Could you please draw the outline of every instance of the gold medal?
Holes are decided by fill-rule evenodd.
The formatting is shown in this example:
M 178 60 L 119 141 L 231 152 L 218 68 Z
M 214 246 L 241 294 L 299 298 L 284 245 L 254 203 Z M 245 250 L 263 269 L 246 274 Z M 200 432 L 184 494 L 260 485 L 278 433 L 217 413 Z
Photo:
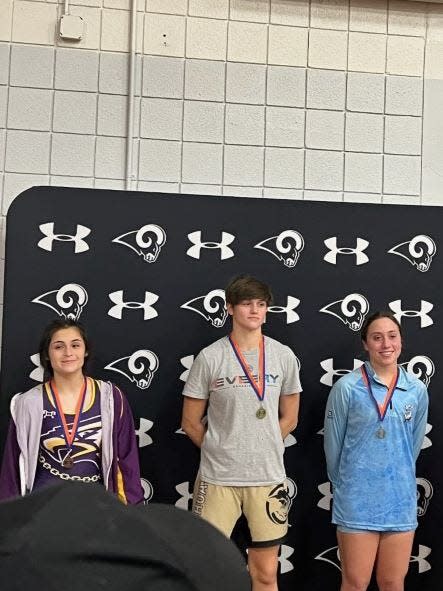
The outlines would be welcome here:
M 377 438 L 381 439 L 385 438 L 386 433 L 384 429 L 381 426 L 376 432 L 376 434 Z
M 266 409 L 261 406 L 256 412 L 256 416 L 258 419 L 262 419 L 266 417 Z
M 252 373 L 252 367 L 250 367 L 244 358 L 242 353 L 238 346 L 232 338 L 229 334 L 229 341 L 236 357 L 241 367 L 245 373 L 246 378 L 256 395 L 261 404 L 259 408 L 256 412 L 256 419 L 264 419 L 266 416 L 266 410 L 262 406 L 265 395 L 266 374 L 265 363 L 265 347 L 263 334 L 261 337 L 259 348 L 259 365 L 258 380 Z

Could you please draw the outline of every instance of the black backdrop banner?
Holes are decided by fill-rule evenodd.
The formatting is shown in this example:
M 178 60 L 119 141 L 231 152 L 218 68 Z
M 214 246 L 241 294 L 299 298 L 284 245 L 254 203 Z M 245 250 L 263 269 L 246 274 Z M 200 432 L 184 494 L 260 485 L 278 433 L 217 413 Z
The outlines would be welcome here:
M 331 491 L 324 466 L 322 426 L 325 403 L 333 381 L 363 362 L 358 329 L 369 312 L 389 307 L 401 322 L 406 336 L 401 362 L 429 386 L 431 404 L 427 433 L 417 468 L 419 527 L 414 544 L 407 584 L 408 590 L 438 590 L 443 576 L 441 499 L 442 475 L 439 467 L 443 444 L 439 418 L 443 416 L 442 377 L 440 373 L 443 277 L 443 257 L 439 251 L 443 211 L 432 207 L 392 206 L 136 193 L 68 188 L 40 187 L 28 190 L 14 201 L 8 213 L 1 386 L 1 431 L 4 438 L 11 395 L 30 388 L 43 378 L 37 352 L 41 330 L 56 316 L 79 318 L 88 328 L 94 346 L 90 374 L 115 382 L 125 391 L 134 413 L 146 501 L 166 502 L 189 509 L 198 462 L 198 451 L 180 429 L 181 391 L 193 358 L 201 349 L 229 331 L 223 289 L 230 278 L 242 272 L 254 275 L 271 285 L 275 297 L 263 332 L 292 347 L 300 362 L 303 389 L 298 429 L 286 439 L 285 459 L 293 501 L 290 516 L 290 533 L 280 555 L 280 591 L 339 589 L 340 567 L 334 528 L 330 525 Z

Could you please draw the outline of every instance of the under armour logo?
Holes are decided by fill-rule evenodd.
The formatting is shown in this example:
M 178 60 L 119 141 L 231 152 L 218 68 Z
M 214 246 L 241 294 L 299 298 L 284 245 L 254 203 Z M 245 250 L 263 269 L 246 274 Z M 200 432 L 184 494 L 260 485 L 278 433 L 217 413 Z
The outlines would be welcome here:
M 331 510 L 331 504 L 333 496 L 331 488 L 331 484 L 329 481 L 321 484 L 317 487 L 319 492 L 323 495 L 319 501 L 318 500 L 317 506 L 322 509 L 329 511 Z
M 153 351 L 147 350 L 137 350 L 131 355 L 116 360 L 107 365 L 104 369 L 118 372 L 136 384 L 139 389 L 148 389 L 159 366 L 159 361 L 157 356 Z
M 286 315 L 286 323 L 289 324 L 296 322 L 300 319 L 299 315 L 295 311 L 299 304 L 300 304 L 300 300 L 296 298 L 291 296 L 287 296 L 287 300 L 286 307 L 280 306 L 271 306 L 268 308 L 268 312 L 273 313 L 278 313 L 276 314 L 285 313 Z
M 202 248 L 207 249 L 220 249 L 220 259 L 223 260 L 228 259 L 234 256 L 234 251 L 228 246 L 235 240 L 235 236 L 227 232 L 222 231 L 221 238 L 221 242 L 214 242 L 208 241 L 203 243 L 201 239 L 202 231 L 196 231 L 188 234 L 188 239 L 193 245 L 188 249 L 186 254 L 191 257 L 196 259 L 200 259 L 201 250 Z
M 180 497 L 176 502 L 175 506 L 186 510 L 190 510 L 190 504 L 192 500 L 193 496 L 192 492 L 190 490 L 190 486 L 188 481 L 176 485 L 175 489 L 179 493 Z
M 363 238 L 357 237 L 356 242 L 356 248 L 344 247 L 337 247 L 337 237 L 332 237 L 325 240 L 324 243 L 329 250 L 329 252 L 324 256 L 324 260 L 329 263 L 336 265 L 337 263 L 337 255 L 341 254 L 344 255 L 356 255 L 356 266 L 367 263 L 369 261 L 369 257 L 364 252 L 369 245 L 369 242 Z
M 225 294 L 224 290 L 218 289 L 214 289 L 207 294 L 190 300 L 181 306 L 181 308 L 193 311 L 200 315 L 217 328 L 221 328 L 225 323 L 228 315 L 226 307 Z
M 294 553 L 294 548 L 291 547 L 284 544 L 281 545 L 278 561 L 280 565 L 280 574 L 286 574 L 294 569 L 294 565 L 289 559 Z
M 388 253 L 400 256 L 409 262 L 420 272 L 427 272 L 431 266 L 432 260 L 436 252 L 436 245 L 433 239 L 426 235 L 417 235 L 409 241 L 404 242 L 397 245 L 388 250 Z
M 419 379 L 428 387 L 431 379 L 435 372 L 435 367 L 433 361 L 428 357 L 424 355 L 417 355 L 410 359 L 410 361 L 399 364 L 405 368 L 407 372 L 413 375 Z
M 150 419 L 140 418 L 139 430 L 135 430 L 135 434 L 139 437 L 139 448 L 147 446 L 153 443 L 152 438 L 148 435 L 148 431 L 153 427 L 153 423 Z
M 363 361 L 356 359 L 353 360 L 353 369 L 334 369 L 333 364 L 334 361 L 333 358 L 329 358 L 320 362 L 321 367 L 327 372 L 321 376 L 320 381 L 324 385 L 331 387 L 334 383 L 335 379 L 343 376 L 358 368 L 363 365 Z
M 281 261 L 286 267 L 291 268 L 295 267 L 299 259 L 300 254 L 304 247 L 304 240 L 302 235 L 295 230 L 286 230 L 275 236 L 273 236 L 262 241 L 255 245 L 254 248 L 260 249 L 268 252 Z
M 88 295 L 85 289 L 80 285 L 74 283 L 70 283 L 63 286 L 57 290 L 53 290 L 40 295 L 32 300 L 32 303 L 37 303 L 48 307 L 57 313 L 61 317 L 72 320 L 78 320 L 88 300 Z
M 410 563 L 418 563 L 418 571 L 420 574 L 427 571 L 431 569 L 431 564 L 425 559 L 431 554 L 431 548 L 423 545 L 419 545 L 418 552 L 417 556 L 411 555 Z
M 149 224 L 143 226 L 138 230 L 129 231 L 113 239 L 112 242 L 124 245 L 132 250 L 138 255 L 142 257 L 145 262 L 150 263 L 155 263 L 166 241 L 166 233 L 163 228 L 155 224 Z
M 297 441 L 295 437 L 290 432 L 284 440 L 284 444 L 285 448 L 290 447 L 294 445 L 296 445 Z
M 182 364 L 185 369 L 185 371 L 181 373 L 180 378 L 178 378 L 184 382 L 186 382 L 188 377 L 190 368 L 191 368 L 194 361 L 194 355 L 190 355 L 180 359 L 181 364 Z
M 431 440 L 427 435 L 432 429 L 432 425 L 428 423 L 426 425 L 425 435 L 421 448 L 422 450 L 432 446 L 432 442 Z
M 389 303 L 389 307 L 393 312 L 396 319 L 400 322 L 402 317 L 420 317 L 420 328 L 424 328 L 433 325 L 433 320 L 428 314 L 434 307 L 432 303 L 422 300 L 420 304 L 420 311 L 412 310 L 402 310 L 402 300 L 396 300 Z
M 76 235 L 62 234 L 54 234 L 54 222 L 49 222 L 39 226 L 40 231 L 44 234 L 45 238 L 42 238 L 38 243 L 38 247 L 47 251 L 52 251 L 54 241 L 67 242 L 74 242 L 74 253 L 76 254 L 89 250 L 89 244 L 83 239 L 90 234 L 91 229 L 82 225 L 76 225 Z
M 353 331 L 359 331 L 369 310 L 369 304 L 367 299 L 362 295 L 357 293 L 353 293 L 348 295 L 342 300 L 335 301 L 320 309 L 320 312 L 322 312 L 333 315 L 346 325 Z
M 118 290 L 120 291 L 113 292 L 108 295 L 109 298 L 115 305 L 110 308 L 108 312 L 108 315 L 117 319 L 122 319 L 122 314 L 124 309 L 143 309 L 143 319 L 148 320 L 157 317 L 159 313 L 151 306 L 160 298 L 156 294 L 146 291 L 145 292 L 145 298 L 143 302 L 139 302 L 131 301 L 127 302 L 123 301 L 123 290 Z
M 152 485 L 147 479 L 143 478 L 142 478 L 140 479 L 144 497 L 144 502 L 143 502 L 145 505 L 149 503 L 153 496 L 154 491 Z
M 40 383 L 43 382 L 44 376 L 44 370 L 42 365 L 41 364 L 40 359 L 40 355 L 37 353 L 29 357 L 32 363 L 33 363 L 35 367 L 31 372 L 29 376 L 31 379 Z

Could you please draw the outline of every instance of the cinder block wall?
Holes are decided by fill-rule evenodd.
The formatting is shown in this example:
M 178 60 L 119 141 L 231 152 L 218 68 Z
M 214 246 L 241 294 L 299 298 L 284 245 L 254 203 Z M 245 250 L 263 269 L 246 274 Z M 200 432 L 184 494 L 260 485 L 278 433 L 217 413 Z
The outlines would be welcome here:
M 400 0 L 138 0 L 136 77 L 134 105 L 134 160 L 131 189 L 203 194 L 413 204 L 443 204 L 443 5 Z M 124 189 L 125 168 L 130 0 L 70 0 L 70 14 L 82 17 L 85 27 L 81 42 L 67 42 L 58 38 L 58 24 L 65 8 L 64 0 L 0 0 L 0 165 L 1 229 L 10 203 L 23 189 L 37 184 Z

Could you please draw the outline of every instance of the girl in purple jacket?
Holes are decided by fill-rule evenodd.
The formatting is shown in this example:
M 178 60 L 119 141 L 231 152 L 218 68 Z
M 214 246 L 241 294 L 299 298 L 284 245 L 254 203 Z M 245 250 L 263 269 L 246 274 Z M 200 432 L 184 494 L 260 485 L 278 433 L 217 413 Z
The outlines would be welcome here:
M 118 387 L 113 384 L 94 379 L 85 374 L 85 363 L 89 354 L 89 341 L 84 327 L 76 321 L 67 319 L 56 319 L 47 326 L 42 336 L 39 350 L 41 363 L 49 379 L 28 391 L 14 396 L 11 402 L 11 419 L 0 476 L 0 499 L 23 495 L 62 480 L 101 484 L 119 497 L 122 502 L 133 504 L 143 501 L 143 492 L 141 488 L 138 455 L 132 414 L 126 399 Z

